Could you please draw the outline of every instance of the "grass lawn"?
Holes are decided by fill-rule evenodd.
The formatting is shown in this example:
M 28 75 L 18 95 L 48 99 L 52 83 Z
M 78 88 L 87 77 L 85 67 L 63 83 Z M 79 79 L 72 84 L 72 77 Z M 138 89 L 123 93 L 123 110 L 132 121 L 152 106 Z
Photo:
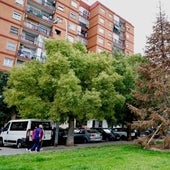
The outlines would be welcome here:
M 20 155 L 6 156 L 0 156 L 0 170 L 170 170 L 170 152 L 152 151 L 142 149 L 135 145 L 109 145 L 107 146 L 93 147 L 85 148 L 62 150 L 50 151 L 46 152 L 34 153 L 28 153 Z

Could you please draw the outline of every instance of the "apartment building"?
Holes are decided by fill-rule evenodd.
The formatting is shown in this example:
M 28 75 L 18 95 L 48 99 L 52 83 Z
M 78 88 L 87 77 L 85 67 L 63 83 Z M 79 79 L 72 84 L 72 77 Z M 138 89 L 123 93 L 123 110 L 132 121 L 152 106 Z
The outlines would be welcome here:
M 49 38 L 56 39 L 67 39 L 71 42 L 81 41 L 86 46 L 88 51 L 98 52 L 107 51 L 111 53 L 116 50 L 120 51 L 127 54 L 133 54 L 134 50 L 134 29 L 133 25 L 118 15 L 113 11 L 97 1 L 91 5 L 82 0 L 7 0 L 0 0 L 0 70 L 7 71 L 15 65 L 21 65 L 25 62 L 35 59 L 36 60 L 45 61 L 45 53 L 44 40 Z

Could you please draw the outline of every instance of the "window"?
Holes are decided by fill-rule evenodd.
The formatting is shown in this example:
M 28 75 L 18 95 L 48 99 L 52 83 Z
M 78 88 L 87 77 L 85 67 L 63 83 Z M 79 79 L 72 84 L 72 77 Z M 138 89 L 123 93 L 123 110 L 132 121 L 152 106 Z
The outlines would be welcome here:
M 67 39 L 71 42 L 73 43 L 74 42 L 74 38 L 72 36 L 68 36 Z
M 76 19 L 76 14 L 72 12 L 70 12 L 70 16 L 71 18 Z
M 78 4 L 74 1 L 72 0 L 71 3 L 72 6 L 76 8 L 78 7 Z
M 126 28 L 129 32 L 130 28 L 129 25 L 128 27 L 127 25 Z
M 19 28 L 12 26 L 11 25 L 10 32 L 11 34 L 18 35 Z
M 104 50 L 98 47 L 97 50 L 98 53 L 102 52 Z
M 112 33 L 108 33 L 108 37 L 112 38 Z
M 16 49 L 16 44 L 14 43 L 8 42 L 7 45 L 7 49 L 11 51 L 15 51 Z
M 8 67 L 12 67 L 13 65 L 13 60 L 9 58 L 5 58 L 4 61 L 3 65 Z
M 6 123 L 8 124 L 3 128 L 3 131 L 7 131 L 9 129 L 10 123 Z
M 113 23 L 109 22 L 108 25 L 110 28 L 113 28 Z
M 69 23 L 68 26 L 68 28 L 74 31 L 76 31 L 76 25 L 75 24 Z
M 118 16 L 114 15 L 114 21 L 118 23 L 119 23 L 120 19 Z
M 104 34 L 104 29 L 100 28 L 99 29 L 99 33 Z
M 107 45 L 110 49 L 112 47 L 112 43 L 111 42 L 107 42 Z
M 24 121 L 22 122 L 12 122 L 10 129 L 12 131 L 25 131 L 27 128 L 28 121 Z
M 51 124 L 51 122 L 49 121 L 46 122 L 42 121 L 43 122 L 37 121 L 32 121 L 31 124 L 31 130 L 34 130 L 34 128 L 39 126 L 41 123 L 43 125 L 43 129 L 46 130 L 51 130 L 52 129 Z
M 99 37 L 98 40 L 98 41 L 100 44 L 104 44 L 104 39 L 103 39 Z
M 59 9 L 57 10 L 64 11 L 64 7 L 60 5 L 56 8 Z
M 111 18 L 112 20 L 113 16 L 112 14 L 111 14 L 109 14 L 109 18 Z
M 130 47 L 129 46 L 129 43 L 127 41 L 126 43 L 126 48 Z
M 61 35 L 61 31 L 56 29 L 55 30 L 56 35 Z
M 100 12 L 101 14 L 105 14 L 105 10 L 101 8 L 100 7 Z
M 17 66 L 22 66 L 24 62 L 20 60 L 17 60 Z
M 24 2 L 23 0 L 16 0 L 16 2 L 15 0 L 16 4 L 23 6 Z
M 100 18 L 99 17 L 99 22 L 103 24 L 104 24 L 104 19 Z
M 129 39 L 130 35 L 129 37 L 129 34 L 126 34 L 126 38 Z
M 12 17 L 15 19 L 20 21 L 21 19 L 21 14 L 20 14 L 16 12 L 14 12 Z

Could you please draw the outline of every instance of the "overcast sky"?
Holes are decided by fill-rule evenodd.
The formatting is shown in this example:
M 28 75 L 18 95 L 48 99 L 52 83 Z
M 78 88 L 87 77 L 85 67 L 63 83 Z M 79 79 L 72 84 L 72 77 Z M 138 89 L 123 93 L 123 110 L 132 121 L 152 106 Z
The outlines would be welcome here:
M 156 17 L 159 12 L 159 1 L 161 4 L 162 11 L 164 11 L 167 16 L 169 21 L 170 17 L 170 0 L 97 0 L 100 2 L 106 6 L 120 16 L 131 23 L 135 28 L 135 34 L 134 45 L 135 43 L 134 51 L 135 53 L 139 53 L 143 54 L 144 49 L 146 44 L 146 36 L 149 36 L 152 32 L 152 27 L 155 21 L 156 21 Z M 91 3 L 95 2 L 96 0 L 85 0 L 86 2 Z

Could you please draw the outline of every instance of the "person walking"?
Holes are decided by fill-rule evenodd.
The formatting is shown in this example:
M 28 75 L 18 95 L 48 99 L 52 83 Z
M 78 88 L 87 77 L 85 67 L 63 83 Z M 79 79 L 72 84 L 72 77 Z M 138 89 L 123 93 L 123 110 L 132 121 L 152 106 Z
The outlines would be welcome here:
M 35 143 L 34 138 L 35 132 L 37 128 L 36 126 L 32 132 L 31 137 L 32 140 L 30 142 L 30 138 L 29 140 L 30 136 L 31 130 L 29 130 L 28 134 L 27 137 L 28 135 L 27 140 L 27 146 L 26 151 L 29 151 Z
M 43 126 L 40 124 L 38 128 L 36 128 L 34 135 L 34 144 L 33 145 L 29 151 L 31 152 L 36 150 L 38 153 L 40 151 L 42 139 L 43 139 Z

